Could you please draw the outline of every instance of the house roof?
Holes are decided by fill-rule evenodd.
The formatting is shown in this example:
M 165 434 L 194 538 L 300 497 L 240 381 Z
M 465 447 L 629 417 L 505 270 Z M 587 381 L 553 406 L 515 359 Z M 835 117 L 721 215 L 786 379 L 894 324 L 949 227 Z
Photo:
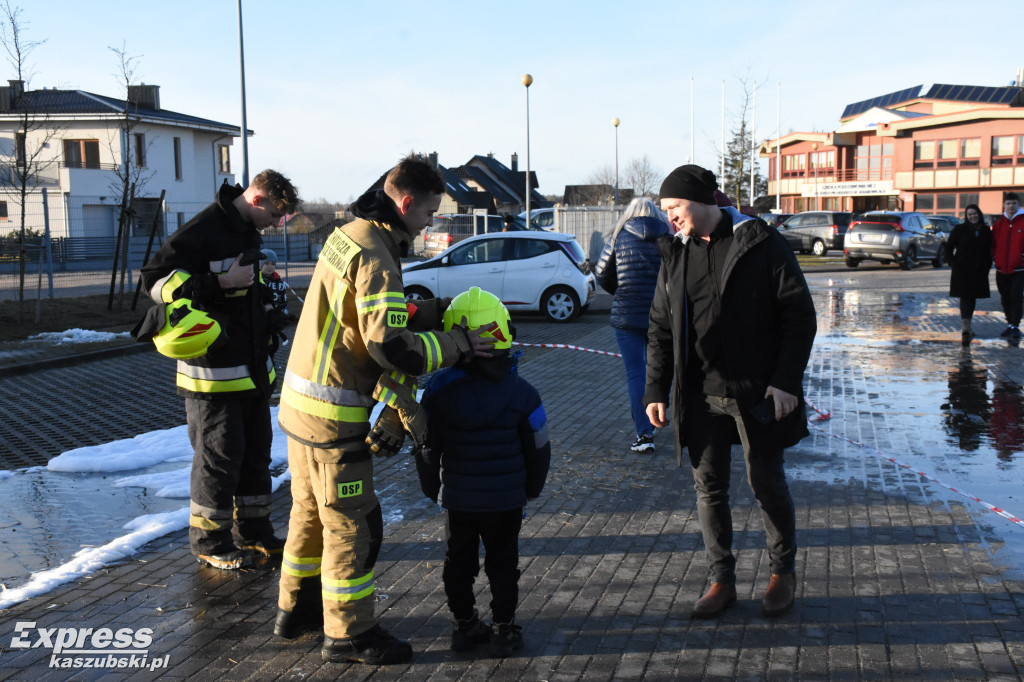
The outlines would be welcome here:
M 517 188 L 525 188 L 526 182 L 525 171 L 514 171 L 509 168 L 492 156 L 475 155 L 465 166 L 471 166 L 477 159 L 486 168 L 493 178 L 504 184 L 508 191 L 512 192 L 516 198 L 516 202 L 523 203 L 525 199 L 522 192 Z M 538 184 L 536 172 L 530 170 L 531 204 L 537 207 L 551 204 L 537 190 Z
M 467 185 L 455 170 L 449 169 L 439 164 L 437 168 L 445 185 L 445 193 L 453 199 L 458 205 L 474 208 L 493 210 L 494 205 L 491 192 L 475 190 Z M 383 189 L 389 170 L 381 175 L 378 179 L 368 190 Z
M 26 109 L 33 113 L 44 114 L 60 117 L 104 117 L 122 115 L 127 101 L 78 90 L 45 89 L 29 91 L 18 102 L 19 106 L 7 112 L 0 112 L 0 118 L 16 114 Z M 240 135 L 240 127 L 225 123 L 162 109 L 154 109 L 138 105 L 132 113 L 145 120 L 189 127 L 217 129 L 235 135 Z
M 473 180 L 494 197 L 498 201 L 503 204 L 512 204 L 519 203 L 520 199 L 509 192 L 499 183 L 494 180 L 480 169 L 473 166 L 461 166 L 454 171 L 462 178 L 467 178 Z

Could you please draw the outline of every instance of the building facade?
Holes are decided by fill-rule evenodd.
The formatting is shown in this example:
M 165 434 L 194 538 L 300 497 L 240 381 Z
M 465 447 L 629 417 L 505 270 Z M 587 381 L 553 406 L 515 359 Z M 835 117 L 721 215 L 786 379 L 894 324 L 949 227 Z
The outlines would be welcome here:
M 1017 87 L 960 86 L 935 84 L 926 91 L 919 86 L 848 105 L 840 118 L 840 127 L 831 132 L 797 132 L 760 144 L 760 157 L 769 159 L 769 195 L 778 197 L 780 212 L 793 213 L 810 210 L 863 211 L 880 209 L 917 211 L 962 216 L 966 204 L 977 203 L 985 214 L 1001 213 L 1003 193 L 1024 188 L 1024 89 Z
M 0 87 L 0 232 L 17 227 L 14 220 L 20 200 L 19 162 L 27 156 L 29 173 L 26 226 L 39 231 L 42 226 L 41 189 L 47 190 L 50 234 L 55 238 L 111 238 L 116 234 L 121 196 L 120 185 L 127 165 L 134 169 L 128 174 L 136 184 L 136 197 L 155 200 L 165 191 L 166 230 L 173 231 L 195 204 L 209 204 L 222 182 L 235 183 L 231 162 L 232 140 L 240 135 L 240 127 L 162 109 L 157 85 L 131 86 L 126 100 L 75 90 L 50 89 L 23 91 L 21 81 L 10 81 L 8 87 Z

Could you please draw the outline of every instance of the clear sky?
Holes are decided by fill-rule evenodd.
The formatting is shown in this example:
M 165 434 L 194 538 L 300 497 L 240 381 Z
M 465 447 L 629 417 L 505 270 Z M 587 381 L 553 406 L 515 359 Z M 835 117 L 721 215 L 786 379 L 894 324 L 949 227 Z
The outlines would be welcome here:
M 520 77 L 530 72 L 530 163 L 545 194 L 561 194 L 566 184 L 581 184 L 601 166 L 614 166 L 616 116 L 620 172 L 630 160 L 646 154 L 662 174 L 687 161 L 690 148 L 690 79 L 694 77 L 696 162 L 716 169 L 721 136 L 722 84 L 725 80 L 727 129 L 736 125 L 742 78 L 758 83 L 756 138 L 775 137 L 778 86 L 781 82 L 782 130 L 833 130 L 844 105 L 915 85 L 937 83 L 1008 85 L 1024 62 L 1021 45 L 1024 4 L 1017 0 L 864 0 L 855 4 L 815 0 L 692 2 L 686 0 L 459 2 L 453 0 L 361 2 L 243 0 L 248 127 L 256 132 L 249 145 L 251 175 L 269 166 L 293 178 L 304 198 L 347 201 L 359 195 L 407 151 L 437 152 L 442 165 L 459 166 L 476 154 L 492 153 L 507 165 L 514 151 L 526 165 L 526 93 Z M 237 4 L 235 0 L 144 2 L 137 0 L 9 0 L 22 7 L 28 40 L 46 40 L 30 55 L 31 87 L 73 88 L 122 97 L 112 45 L 138 56 L 137 81 L 159 85 L 163 108 L 239 125 L 240 117 Z M 236 139 L 232 161 L 236 173 L 241 167 L 241 145 Z

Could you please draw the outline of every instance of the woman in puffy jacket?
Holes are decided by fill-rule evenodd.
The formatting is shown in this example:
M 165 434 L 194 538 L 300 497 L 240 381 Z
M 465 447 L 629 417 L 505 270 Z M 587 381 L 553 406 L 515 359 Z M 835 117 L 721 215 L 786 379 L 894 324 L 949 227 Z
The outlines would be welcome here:
M 653 433 L 654 429 L 646 415 L 642 399 L 645 385 L 647 334 L 650 308 L 661 263 L 661 255 L 656 243 L 658 237 L 669 234 L 671 230 L 661 211 L 650 198 L 637 198 L 630 203 L 617 224 L 610 240 L 605 244 L 595 270 L 597 280 L 601 287 L 613 295 L 610 321 L 624 362 L 631 412 L 636 432 L 636 439 L 631 446 L 633 452 L 645 452 L 654 450 Z

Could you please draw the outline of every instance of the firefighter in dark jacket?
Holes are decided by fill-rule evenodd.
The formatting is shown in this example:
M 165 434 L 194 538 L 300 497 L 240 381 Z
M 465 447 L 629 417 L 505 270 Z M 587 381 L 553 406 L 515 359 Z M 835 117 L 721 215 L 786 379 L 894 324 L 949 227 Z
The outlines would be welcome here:
M 662 237 L 663 263 L 651 311 L 649 334 L 647 384 L 644 399 L 651 422 L 657 427 L 665 426 L 667 405 L 671 402 L 677 457 L 685 446 L 693 469 L 699 518 L 710 566 L 711 588 L 694 606 L 693 618 L 713 618 L 736 601 L 735 558 L 732 552 L 732 524 L 728 494 L 731 444 L 742 443 L 749 482 L 761 509 L 767 535 L 772 575 L 762 603 L 763 616 L 781 616 L 792 607 L 795 590 L 795 513 L 783 466 L 783 450 L 808 434 L 801 386 L 816 330 L 815 312 L 807 284 L 785 239 L 759 219 L 745 219 L 715 205 L 716 178 L 711 171 L 689 164 L 671 172 L 660 189 L 661 206 L 682 238 Z
M 491 655 L 504 657 L 523 647 L 521 628 L 514 622 L 518 598 L 518 540 L 526 502 L 540 496 L 551 460 L 546 414 L 538 392 L 518 374 L 517 356 L 509 353 L 513 336 L 507 310 L 495 296 L 474 286 L 454 299 L 445 314 L 445 328 L 465 314 L 470 329 L 497 322 L 494 358 L 479 358 L 436 373 L 424 389 L 423 404 L 429 415 L 426 447 L 416 453 L 417 469 L 424 494 L 444 507 L 447 545 L 443 573 L 445 591 L 454 621 L 451 650 L 467 650 L 479 643 L 488 642 Z M 492 623 L 489 630 L 477 616 L 473 585 L 479 570 L 479 546 L 482 541 L 485 552 L 484 566 L 491 590 Z
M 189 435 L 194 451 L 190 491 L 190 545 L 200 562 L 221 569 L 237 569 L 251 562 L 253 550 L 266 555 L 280 554 L 284 542 L 275 536 L 269 517 L 271 496 L 270 451 L 272 432 L 269 402 L 275 375 L 270 353 L 283 323 L 273 311 L 266 310 L 260 288 L 256 283 L 262 230 L 278 223 L 285 213 L 294 211 L 300 201 L 290 181 L 275 170 L 264 170 L 246 187 L 222 185 L 215 201 L 174 233 L 142 270 L 143 284 L 161 309 L 166 309 L 169 330 L 179 315 L 187 319 L 198 310 L 212 321 L 194 326 L 185 336 L 215 333 L 216 337 L 200 355 L 166 353 L 178 358 L 176 377 L 178 392 L 184 396 Z M 156 346 L 163 351 L 160 337 Z

